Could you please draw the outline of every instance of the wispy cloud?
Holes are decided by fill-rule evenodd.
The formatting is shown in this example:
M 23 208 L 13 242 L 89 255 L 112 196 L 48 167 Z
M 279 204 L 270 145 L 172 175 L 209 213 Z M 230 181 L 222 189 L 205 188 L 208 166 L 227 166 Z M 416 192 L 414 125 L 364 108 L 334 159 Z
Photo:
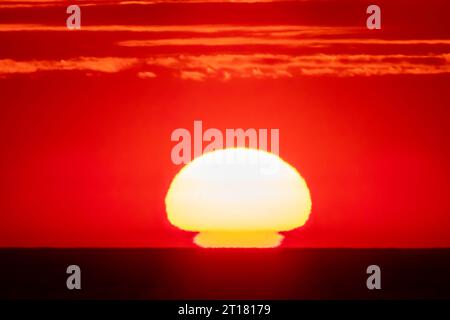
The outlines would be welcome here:
M 108 73 L 116 73 L 128 70 L 135 70 L 138 77 L 142 79 L 152 79 L 158 76 L 156 70 L 166 70 L 183 80 L 204 81 L 210 79 L 225 81 L 241 78 L 266 79 L 273 79 L 309 76 L 331 75 L 341 77 L 393 75 L 408 74 L 417 75 L 450 73 L 450 54 L 410 55 L 328 55 L 320 54 L 299 56 L 278 54 L 248 54 L 244 55 L 221 54 L 217 55 L 184 55 L 141 58 L 131 58 L 109 57 L 104 58 L 90 57 L 82 57 L 74 59 L 53 61 L 48 60 L 17 61 L 9 59 L 0 60 L 0 75 L 27 74 L 50 71 L 78 71 Z
M 165 58 L 153 58 L 147 59 L 147 65 L 165 67 L 175 71 L 179 71 L 182 79 L 200 80 L 215 79 L 229 80 L 235 78 L 287 78 L 303 76 L 331 75 L 343 77 L 358 76 L 392 75 L 405 74 L 433 74 L 450 73 L 450 54 L 422 55 L 411 56 L 407 55 L 327 55 L 321 54 L 297 56 L 293 55 L 267 54 L 239 55 L 224 54 L 226 55 L 182 55 L 177 57 Z
M 175 45 L 180 43 L 180 38 L 171 38 L 170 34 L 190 33 L 197 34 L 196 38 L 190 39 L 193 43 L 199 43 L 202 39 L 199 35 L 203 34 L 208 36 L 208 41 L 219 34 L 223 33 L 231 35 L 217 39 L 230 39 L 229 42 L 236 38 L 235 34 L 244 35 L 249 35 L 258 39 L 263 39 L 269 37 L 282 37 L 287 39 L 289 37 L 300 37 L 304 38 L 319 37 L 343 36 L 360 33 L 362 28 L 356 27 L 334 27 L 318 26 L 296 25 L 200 25 L 116 25 L 83 25 L 81 31 L 84 32 L 127 32 L 164 33 L 165 39 L 159 39 L 172 41 Z M 0 32 L 44 31 L 55 32 L 67 32 L 68 30 L 64 24 L 60 25 L 30 24 L 0 24 Z M 147 41 L 137 41 L 133 40 L 128 42 L 124 42 L 123 45 L 144 46 L 155 45 L 155 42 Z
M 157 77 L 157 75 L 153 72 L 148 71 L 144 71 L 142 72 L 138 72 L 138 77 L 142 79 L 152 79 Z
M 426 39 L 396 40 L 352 38 L 348 39 L 306 39 L 254 37 L 215 37 L 213 38 L 178 38 L 158 39 L 132 40 L 122 41 L 118 43 L 120 46 L 131 47 L 147 47 L 170 46 L 247 46 L 251 45 L 268 46 L 297 47 L 320 47 L 331 46 L 340 44 L 349 45 L 436 45 L 450 45 L 450 39 Z
M 207 78 L 207 74 L 197 71 L 181 71 L 180 74 L 180 78 L 186 80 L 202 81 L 206 79 Z
M 260 3 L 281 2 L 288 1 L 286 0 L 133 0 L 129 1 L 113 0 L 77 0 L 75 4 L 82 6 L 95 6 L 118 5 L 151 5 L 168 3 L 166 4 L 183 3 Z M 67 0 L 2 0 L 0 8 L 18 8 L 41 7 L 66 6 L 68 5 Z M 313 0 L 287 0 L 292 2 L 300 2 L 313 1 Z
M 103 57 L 105 58 L 93 57 L 81 57 L 67 60 L 42 60 L 20 61 L 9 59 L 0 59 L 0 75 L 23 74 L 29 74 L 38 72 L 53 71 L 86 71 L 106 73 L 114 73 L 129 69 L 140 61 L 135 58 Z

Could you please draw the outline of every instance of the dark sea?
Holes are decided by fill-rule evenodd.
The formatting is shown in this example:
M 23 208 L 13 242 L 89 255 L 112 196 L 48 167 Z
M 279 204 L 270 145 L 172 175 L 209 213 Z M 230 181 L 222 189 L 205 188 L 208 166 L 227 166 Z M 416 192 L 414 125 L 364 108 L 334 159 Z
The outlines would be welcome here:
M 44 299 L 73 300 L 112 300 L 184 300 L 227 299 L 278 300 L 282 299 L 297 300 L 341 300 L 360 299 L 365 300 L 450 299 L 450 249 L 278 249 L 268 250 L 254 249 L 250 250 L 236 249 L 122 249 L 1 249 L 0 254 L 0 300 L 40 300 Z M 69 276 L 66 272 L 69 265 L 78 265 L 81 271 L 81 290 L 69 290 L 65 284 Z M 368 290 L 366 283 L 368 276 L 366 268 L 372 264 L 380 267 L 381 289 Z

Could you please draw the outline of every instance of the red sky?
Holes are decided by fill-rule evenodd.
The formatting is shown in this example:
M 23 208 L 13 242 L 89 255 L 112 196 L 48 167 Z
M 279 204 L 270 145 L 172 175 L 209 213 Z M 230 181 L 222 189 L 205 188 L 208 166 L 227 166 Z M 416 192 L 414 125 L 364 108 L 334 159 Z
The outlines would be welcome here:
M 171 226 L 165 217 L 164 198 L 171 180 L 181 167 L 172 164 L 170 133 L 177 128 L 192 128 L 194 120 L 202 120 L 205 128 L 280 128 L 280 155 L 300 171 L 310 187 L 313 205 L 311 218 L 303 228 L 288 233 L 283 245 L 289 247 L 450 247 L 450 145 L 448 139 L 450 135 L 450 41 L 449 2 L 442 0 L 414 1 L 376 1 L 382 10 L 382 30 L 372 31 L 365 28 L 367 1 L 198 1 L 20 1 L 2 0 L 0 8 L 0 246 L 192 247 L 192 236 Z M 80 3 L 82 10 L 82 31 L 68 31 L 65 27 L 66 5 Z

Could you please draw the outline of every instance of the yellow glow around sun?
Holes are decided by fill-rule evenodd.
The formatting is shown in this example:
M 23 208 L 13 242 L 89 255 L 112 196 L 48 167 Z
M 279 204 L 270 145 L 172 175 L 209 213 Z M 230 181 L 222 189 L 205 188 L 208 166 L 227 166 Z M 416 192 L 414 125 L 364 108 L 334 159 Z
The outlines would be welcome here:
M 184 167 L 174 178 L 165 199 L 167 213 L 169 221 L 180 229 L 200 232 L 193 241 L 198 245 L 204 247 L 274 247 L 279 245 L 284 237 L 276 232 L 292 230 L 305 224 L 311 211 L 311 199 L 307 185 L 296 169 L 274 154 L 254 149 L 230 148 L 207 153 L 195 159 Z

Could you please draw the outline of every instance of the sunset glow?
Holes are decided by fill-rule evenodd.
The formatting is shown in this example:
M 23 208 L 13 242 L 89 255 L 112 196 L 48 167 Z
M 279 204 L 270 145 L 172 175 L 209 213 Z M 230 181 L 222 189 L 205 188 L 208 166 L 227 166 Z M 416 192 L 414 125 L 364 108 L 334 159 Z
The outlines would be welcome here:
M 448 0 L 381 0 L 374 2 L 352 0 L 84 0 L 0 0 L 0 154 L 0 247 L 107 247 L 192 248 L 199 246 L 275 246 L 281 242 L 282 248 L 437 248 L 450 246 L 450 149 L 449 145 L 450 127 L 450 26 Z M 234 147 L 266 150 L 281 156 L 252 171 L 240 166 L 202 166 L 204 153 Z M 304 185 L 306 179 L 314 204 L 312 214 L 295 201 Z M 371 5 L 380 7 L 380 29 L 369 28 Z M 281 166 L 278 175 L 261 175 L 277 162 Z M 289 220 L 269 221 L 275 211 L 277 217 L 292 211 Z M 80 18 L 67 8 L 79 5 Z M 218 184 L 226 172 L 229 184 Z M 184 178 L 191 175 L 192 189 Z

